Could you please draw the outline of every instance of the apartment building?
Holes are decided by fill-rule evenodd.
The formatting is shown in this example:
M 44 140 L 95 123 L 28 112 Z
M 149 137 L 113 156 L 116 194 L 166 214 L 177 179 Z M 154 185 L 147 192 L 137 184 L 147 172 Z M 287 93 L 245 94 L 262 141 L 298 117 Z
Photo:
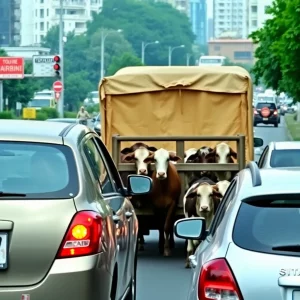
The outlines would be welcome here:
M 43 38 L 51 27 L 59 23 L 60 7 L 60 0 L 21 0 L 21 39 L 20 44 L 21 46 L 36 45 L 40 44 Z M 101 11 L 102 7 L 102 0 L 63 0 L 63 15 L 64 33 L 69 32 L 74 30 L 75 34 L 83 34 L 86 30 L 86 22 L 92 19 L 92 13 L 95 12 L 97 13 Z
M 189 7 L 190 5 L 190 20 L 193 32 L 195 34 L 196 38 L 195 42 L 200 45 L 206 44 L 207 42 L 207 9 L 206 0 L 190 0 Z

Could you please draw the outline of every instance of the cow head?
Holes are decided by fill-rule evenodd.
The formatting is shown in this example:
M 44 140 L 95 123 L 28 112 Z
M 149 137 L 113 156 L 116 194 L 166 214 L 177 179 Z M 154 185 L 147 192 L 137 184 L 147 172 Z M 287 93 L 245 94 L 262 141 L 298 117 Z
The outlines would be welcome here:
M 205 182 L 203 183 L 202 183 L 194 189 L 190 191 L 188 195 L 186 195 L 186 198 L 193 198 L 197 197 L 196 200 L 196 211 L 198 215 L 214 213 L 216 210 L 218 204 L 222 196 L 218 190 L 217 189 L 215 185 L 211 185 Z
M 161 148 L 148 156 L 144 161 L 146 163 L 155 163 L 156 174 L 156 178 L 159 179 L 166 179 L 167 177 L 167 172 L 169 164 L 169 161 L 173 161 L 176 162 L 181 159 L 181 158 L 176 155 L 173 153 Z
M 222 181 L 217 182 L 215 188 L 215 189 L 219 191 L 222 196 L 222 198 L 224 197 L 225 193 L 228 188 L 230 184 L 230 182 L 226 180 L 222 180 Z
M 125 154 L 124 155 L 131 153 L 140 148 L 145 148 L 149 150 L 149 151 L 153 151 L 153 152 L 157 150 L 157 148 L 150 146 L 146 145 L 148 144 L 140 143 L 141 142 L 137 143 L 136 143 L 129 147 L 127 147 L 121 150 L 121 154 Z
M 205 160 L 206 158 L 207 162 L 216 163 L 226 164 L 227 163 L 231 163 L 233 162 L 232 158 L 238 159 L 237 158 L 237 153 L 227 144 L 222 142 L 217 145 L 216 146 L 213 150 L 213 151 L 209 153 L 205 156 Z

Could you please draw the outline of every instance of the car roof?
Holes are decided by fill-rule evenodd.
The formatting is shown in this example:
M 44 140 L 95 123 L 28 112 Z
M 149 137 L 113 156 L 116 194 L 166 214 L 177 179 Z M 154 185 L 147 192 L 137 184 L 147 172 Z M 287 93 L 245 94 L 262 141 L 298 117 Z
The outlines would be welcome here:
M 0 120 L 0 139 L 2 140 L 34 142 L 49 143 L 63 144 L 65 137 L 69 138 L 71 136 L 67 133 L 72 133 L 78 136 L 83 132 L 91 131 L 85 126 L 74 123 L 73 124 L 61 122 L 48 122 L 44 121 L 22 120 Z
M 249 168 L 240 171 L 239 182 L 239 188 L 241 191 L 241 195 L 242 199 L 252 196 L 256 196 L 269 194 L 300 193 L 300 167 L 288 167 L 280 168 L 260 169 L 256 168 L 256 169 L 260 176 L 261 180 L 261 185 L 253 186 L 252 176 Z
M 300 141 L 281 141 L 277 142 L 270 142 L 268 147 L 274 150 L 284 150 L 299 149 L 300 151 Z
M 59 122 L 72 123 L 76 123 L 77 121 L 77 119 L 75 118 L 50 118 L 52 119 L 48 119 L 45 121 L 55 122 Z

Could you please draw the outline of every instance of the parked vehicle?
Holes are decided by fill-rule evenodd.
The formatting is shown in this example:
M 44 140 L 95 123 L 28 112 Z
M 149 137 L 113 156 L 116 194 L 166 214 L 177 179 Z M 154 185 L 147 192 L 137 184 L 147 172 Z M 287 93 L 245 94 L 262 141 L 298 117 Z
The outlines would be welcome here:
M 189 257 L 192 270 L 190 288 L 186 299 L 191 300 L 221 299 L 254 300 L 270 299 L 274 300 L 291 299 L 299 299 L 300 284 L 298 278 L 299 272 L 296 266 L 299 260 L 299 234 L 300 220 L 299 216 L 300 202 L 300 190 L 299 186 L 300 176 L 300 168 L 290 169 L 259 169 L 255 162 L 251 162 L 247 169 L 241 171 L 231 183 L 217 210 L 210 227 L 206 230 L 206 222 L 204 218 L 189 218 L 178 220 L 175 224 L 174 232 L 178 238 L 197 240 L 201 242 L 194 254 Z
M 101 136 L 101 115 L 100 112 L 95 118 L 94 117 L 92 121 L 93 123 L 93 128 L 98 135 Z
M 128 176 L 127 189 L 123 185 L 119 174 L 106 148 L 98 136 L 86 126 L 56 122 L 11 120 L 0 120 L 0 199 L 0 288 L 0 298 L 10 300 L 24 298 L 41 299 L 106 300 L 117 299 L 136 300 L 137 239 L 138 225 L 136 214 L 128 196 L 147 193 L 151 190 L 152 180 L 148 177 L 137 175 Z
M 175 165 L 181 176 L 181 196 L 176 209 L 175 219 L 183 217 L 183 205 L 182 200 L 185 188 L 184 178 L 188 172 L 213 170 L 220 171 L 238 171 L 244 168 L 247 161 L 254 160 L 254 142 L 262 146 L 263 141 L 259 139 L 253 139 L 253 119 L 251 106 L 252 102 L 252 84 L 250 74 L 241 67 L 146 67 L 129 67 L 121 69 L 114 75 L 106 78 L 99 85 L 101 100 L 101 118 L 102 122 L 101 135 L 102 140 L 111 154 L 121 175 L 127 172 L 136 172 L 135 163 L 122 163 L 120 157 L 120 151 L 126 147 L 130 147 L 136 142 L 146 142 L 150 145 L 159 148 L 176 151 L 176 155 L 182 158 Z M 198 148 L 205 146 L 214 148 L 219 141 L 229 141 L 228 143 L 238 154 L 237 163 L 223 165 L 194 163 L 190 164 L 183 163 L 184 151 L 193 147 Z M 140 233 L 147 235 L 151 229 L 158 229 L 152 208 L 145 206 L 134 208 L 139 219 Z M 232 82 L 232 86 L 228 87 L 228 82 Z M 239 120 L 234 122 L 229 120 Z
M 78 119 L 74 118 L 50 118 L 52 119 L 48 119 L 45 121 L 52 122 L 57 122 L 72 123 L 78 123 Z
M 294 141 L 283 141 L 281 142 L 270 142 L 265 148 L 257 165 L 261 168 L 266 168 L 289 167 L 300 167 L 300 142 Z

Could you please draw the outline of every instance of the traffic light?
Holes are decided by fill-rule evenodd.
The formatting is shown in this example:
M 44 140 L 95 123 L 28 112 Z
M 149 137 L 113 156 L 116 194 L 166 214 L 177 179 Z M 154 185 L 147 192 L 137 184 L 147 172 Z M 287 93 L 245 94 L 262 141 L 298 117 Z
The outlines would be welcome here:
M 61 71 L 60 60 L 61 62 L 60 56 L 56 55 L 55 57 L 54 55 L 54 63 L 53 67 L 55 72 L 55 75 L 58 77 L 60 77 L 60 69 Z

